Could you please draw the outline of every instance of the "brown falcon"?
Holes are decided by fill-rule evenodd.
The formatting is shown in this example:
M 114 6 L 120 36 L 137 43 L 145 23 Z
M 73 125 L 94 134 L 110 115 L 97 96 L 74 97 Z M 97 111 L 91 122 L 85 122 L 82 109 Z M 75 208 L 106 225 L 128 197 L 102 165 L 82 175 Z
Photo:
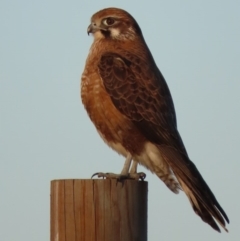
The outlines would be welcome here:
M 189 158 L 177 128 L 176 116 L 173 102 L 170 92 L 163 76 L 156 65 L 152 55 L 147 46 L 138 23 L 130 14 L 123 10 L 115 8 L 108 8 L 95 13 L 91 19 L 91 23 L 87 29 L 88 33 L 93 33 L 94 41 L 91 47 L 82 76 L 81 89 L 81 98 L 89 116 L 103 140 L 113 149 L 126 158 L 124 166 L 120 175 L 99 173 L 99 176 L 114 177 L 145 178 L 143 173 L 137 173 L 137 163 L 141 164 L 154 173 L 165 183 L 170 190 L 177 194 L 180 188 L 185 192 L 195 212 L 215 230 L 220 231 L 217 222 L 226 230 L 225 221 L 229 222 L 229 219 L 212 192 L 193 163 Z

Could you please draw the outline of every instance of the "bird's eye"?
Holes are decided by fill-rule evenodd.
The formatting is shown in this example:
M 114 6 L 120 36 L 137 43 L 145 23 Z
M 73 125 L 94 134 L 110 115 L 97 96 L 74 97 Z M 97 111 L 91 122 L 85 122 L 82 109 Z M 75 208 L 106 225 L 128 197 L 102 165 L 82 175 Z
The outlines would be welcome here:
M 106 18 L 103 22 L 105 25 L 110 26 L 114 24 L 115 22 L 115 20 L 113 18 L 109 17 L 110 18 Z

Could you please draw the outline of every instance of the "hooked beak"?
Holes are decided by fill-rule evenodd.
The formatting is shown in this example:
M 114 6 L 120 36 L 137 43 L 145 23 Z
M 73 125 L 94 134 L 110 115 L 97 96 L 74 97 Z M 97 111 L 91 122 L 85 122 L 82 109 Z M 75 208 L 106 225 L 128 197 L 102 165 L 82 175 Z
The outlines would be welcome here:
M 99 30 L 107 31 L 107 29 L 97 26 L 97 24 L 93 22 L 94 23 L 92 23 L 88 26 L 87 30 L 88 36 L 91 32 L 93 34 Z
M 88 36 L 91 32 L 93 34 L 100 29 L 96 24 L 97 23 L 92 23 L 88 26 L 87 30 Z
M 93 28 L 94 30 L 93 25 L 92 23 L 88 26 L 87 31 L 88 36 L 90 33 L 93 33 Z

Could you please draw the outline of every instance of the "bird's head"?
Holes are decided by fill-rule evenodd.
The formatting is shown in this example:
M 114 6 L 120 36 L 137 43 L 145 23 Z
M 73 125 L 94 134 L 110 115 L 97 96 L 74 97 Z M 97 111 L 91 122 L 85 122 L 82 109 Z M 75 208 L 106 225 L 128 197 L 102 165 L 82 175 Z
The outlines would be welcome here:
M 105 39 L 122 40 L 133 40 L 137 37 L 143 36 L 142 35 L 141 30 L 134 18 L 128 13 L 125 11 L 121 9 L 115 8 L 109 8 L 101 10 L 93 15 L 91 19 L 91 24 L 89 25 L 87 30 L 88 34 L 91 33 L 94 35 L 95 40 L 100 39 L 107 38 Z

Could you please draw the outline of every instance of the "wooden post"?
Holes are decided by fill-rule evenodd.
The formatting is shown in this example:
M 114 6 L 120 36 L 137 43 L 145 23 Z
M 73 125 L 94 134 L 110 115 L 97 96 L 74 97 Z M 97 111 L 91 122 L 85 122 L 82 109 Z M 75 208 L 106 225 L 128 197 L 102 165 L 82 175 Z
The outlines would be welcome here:
M 126 180 L 120 183 L 116 180 L 102 179 L 69 179 L 67 180 L 55 180 L 51 181 L 51 241 L 147 241 L 147 182 L 143 181 Z

